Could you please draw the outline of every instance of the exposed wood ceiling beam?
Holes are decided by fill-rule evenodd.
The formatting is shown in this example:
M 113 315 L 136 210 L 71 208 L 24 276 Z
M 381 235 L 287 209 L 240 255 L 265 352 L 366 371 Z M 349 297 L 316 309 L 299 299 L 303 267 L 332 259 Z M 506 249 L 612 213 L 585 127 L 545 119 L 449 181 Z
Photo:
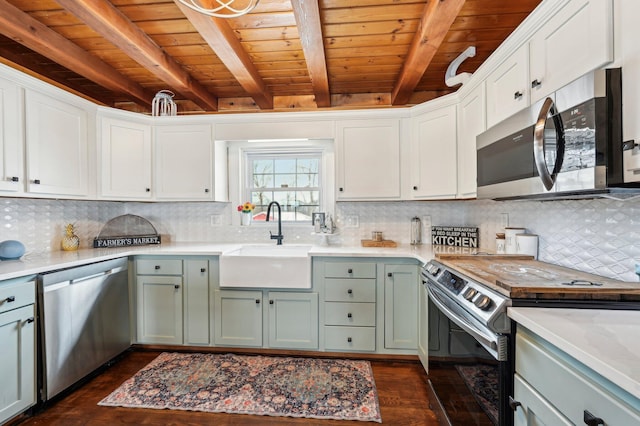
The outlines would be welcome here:
M 195 11 L 182 4 L 178 1 L 174 0 L 184 14 L 243 88 L 261 109 L 273 109 L 273 97 L 248 54 L 243 47 L 226 20 L 222 18 L 214 18 Z
M 205 110 L 218 110 L 218 99 L 197 81 L 192 78 L 175 60 L 165 52 L 147 35 L 107 0 L 56 0 L 60 5 L 70 12 L 103 37 L 108 40 L 141 65 L 160 78 L 173 89 L 185 96 Z
M 317 0 L 291 0 L 302 46 L 312 84 L 317 106 L 320 107 L 331 107 L 331 97 L 329 91 L 328 75 L 324 50 L 323 36 L 321 24 L 319 7 Z
M 392 92 L 391 101 L 393 105 L 401 105 L 407 103 L 446 35 L 466 0 L 428 0 L 420 25 L 416 33 L 400 74 Z
M 154 94 L 147 91 L 141 86 L 121 74 L 110 66 L 43 24 L 9 3 L 5 0 L 0 0 L 0 32 L 6 36 L 61 65 L 113 91 L 127 94 L 143 105 L 150 107 Z

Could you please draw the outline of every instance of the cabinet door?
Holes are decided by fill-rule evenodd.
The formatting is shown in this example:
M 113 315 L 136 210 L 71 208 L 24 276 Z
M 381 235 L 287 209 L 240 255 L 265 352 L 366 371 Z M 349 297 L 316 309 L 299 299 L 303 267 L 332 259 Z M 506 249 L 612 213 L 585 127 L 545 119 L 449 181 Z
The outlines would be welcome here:
M 402 349 L 417 349 L 418 329 L 417 325 L 418 319 L 418 274 L 417 267 L 412 265 L 385 265 L 385 348 Z
M 400 153 L 399 120 L 360 120 L 341 122 L 337 124 L 337 157 L 336 162 L 337 200 L 397 199 L 400 197 Z
M 215 301 L 214 308 L 215 321 L 214 332 L 214 341 L 216 345 L 224 345 L 262 347 L 263 316 L 262 299 L 262 291 L 230 290 L 216 290 L 214 297 Z
M 4 191 L 12 193 L 22 193 L 24 190 L 24 158 L 22 120 L 22 116 L 20 104 L 19 87 L 14 83 L 0 78 L 0 191 Z
M 183 344 L 182 277 L 178 276 L 139 276 L 137 278 L 137 340 L 141 343 Z
M 118 198 L 151 199 L 151 127 L 147 125 L 109 118 L 101 118 L 101 139 L 100 160 L 101 168 L 100 195 L 104 197 Z
M 211 125 L 182 125 L 180 126 L 158 126 L 155 130 L 155 141 L 156 159 L 155 174 L 156 198 L 165 199 L 213 200 L 213 175 L 214 155 Z
M 208 345 L 210 342 L 210 310 L 209 265 L 207 260 L 184 260 L 185 269 L 184 302 L 185 306 L 184 315 L 184 343 L 190 345 Z
M 418 352 L 418 356 L 425 370 L 428 374 L 429 334 L 429 322 L 428 299 L 428 294 L 426 286 L 420 283 L 419 284 L 418 330 L 418 342 L 417 346 Z
M 640 117 L 640 78 L 625 78 L 630 75 L 635 76 L 640 75 L 640 26 L 637 21 L 637 17 L 640 16 L 640 3 L 636 0 L 621 0 L 616 3 L 617 12 L 616 21 L 616 34 L 621 46 L 623 78 L 624 89 L 622 93 L 623 109 L 623 117 Z M 640 182 L 640 145 L 631 149 L 623 151 L 623 170 L 625 182 Z M 634 119 L 623 119 L 623 141 L 633 140 L 640 143 L 640 120 Z
M 440 198 L 454 198 L 457 190 L 456 143 L 456 106 L 449 106 L 414 118 L 411 144 L 412 198 L 417 199 Z
M 529 80 L 529 54 L 528 45 L 524 45 L 512 55 L 489 75 L 486 81 L 487 113 L 487 129 L 528 106 L 530 101 L 530 92 L 528 88 Z
M 515 410 L 514 417 L 514 426 L 540 426 L 547 425 L 568 426 L 574 424 L 569 421 L 548 401 L 543 397 L 520 376 L 517 373 L 514 378 L 514 399 L 522 405 Z
M 74 196 L 86 196 L 88 192 L 88 156 L 87 152 L 88 140 L 87 124 L 88 120 L 88 115 L 86 111 L 78 107 L 27 89 L 25 98 L 26 124 L 26 137 L 28 184 L 28 191 L 32 193 Z
M 613 0 L 574 0 L 569 2 L 549 19 L 530 41 L 530 75 L 531 101 L 534 102 L 590 71 L 596 69 L 613 60 Z
M 28 305 L 23 307 L 0 314 L 0 339 L 2 343 L 0 351 L 1 360 L 0 365 L 0 408 L 0 423 L 24 411 L 35 403 L 35 336 L 34 305 Z
M 269 304 L 269 340 L 268 345 L 272 348 L 295 349 L 318 349 L 318 293 L 269 292 L 268 296 Z
M 458 112 L 457 169 L 457 198 L 472 198 L 476 197 L 477 185 L 476 137 L 486 129 L 485 125 L 486 121 L 485 91 L 483 83 L 467 95 L 460 103 L 458 107 Z

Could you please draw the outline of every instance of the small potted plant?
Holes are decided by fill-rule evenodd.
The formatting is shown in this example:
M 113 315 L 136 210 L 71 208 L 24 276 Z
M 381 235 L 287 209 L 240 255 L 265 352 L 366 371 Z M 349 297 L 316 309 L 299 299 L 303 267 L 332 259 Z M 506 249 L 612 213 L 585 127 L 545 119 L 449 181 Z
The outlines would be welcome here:
M 252 217 L 252 213 L 255 208 L 255 205 L 250 202 L 245 202 L 237 207 L 238 212 L 242 213 L 241 214 L 241 225 L 245 226 L 249 226 L 251 223 Z

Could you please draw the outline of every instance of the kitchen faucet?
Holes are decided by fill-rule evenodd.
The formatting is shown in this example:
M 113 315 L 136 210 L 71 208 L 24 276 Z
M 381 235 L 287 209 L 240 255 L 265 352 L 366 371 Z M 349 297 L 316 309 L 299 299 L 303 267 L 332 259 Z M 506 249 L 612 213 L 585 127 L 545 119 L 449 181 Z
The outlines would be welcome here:
M 276 239 L 277 241 L 277 245 L 282 245 L 282 241 L 284 237 L 283 238 L 281 227 L 281 207 L 279 203 L 275 201 L 272 201 L 268 206 L 266 219 L 267 223 L 269 221 L 270 213 L 272 205 L 276 204 L 278 211 L 278 234 L 274 236 L 270 230 L 270 238 L 272 239 Z

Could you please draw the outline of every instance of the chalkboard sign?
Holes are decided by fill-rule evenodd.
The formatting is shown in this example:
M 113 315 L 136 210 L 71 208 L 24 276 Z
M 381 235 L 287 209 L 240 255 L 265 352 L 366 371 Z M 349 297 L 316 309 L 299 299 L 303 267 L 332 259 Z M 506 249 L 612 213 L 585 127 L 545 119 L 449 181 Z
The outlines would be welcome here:
M 450 226 L 432 226 L 432 244 L 437 245 L 443 245 L 476 248 L 478 247 L 478 227 Z

